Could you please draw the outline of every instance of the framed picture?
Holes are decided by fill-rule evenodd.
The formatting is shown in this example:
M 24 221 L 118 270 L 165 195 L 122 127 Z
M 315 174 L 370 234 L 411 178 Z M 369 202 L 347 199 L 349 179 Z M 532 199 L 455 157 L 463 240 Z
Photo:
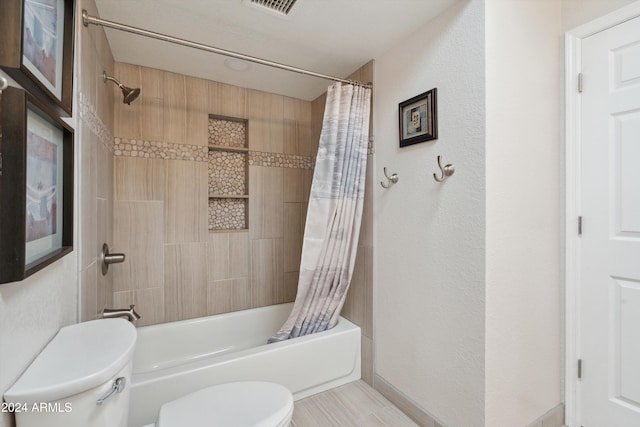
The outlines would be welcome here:
M 0 99 L 0 283 L 20 281 L 38 271 L 72 251 L 73 241 L 73 132 L 52 110 L 24 90 L 14 87 L 3 90 Z
M 400 147 L 406 146 L 426 141 L 437 139 L 437 87 L 399 104 L 399 125 Z
M 73 41 L 73 24 L 74 0 L 2 0 L 2 13 L 0 13 L 0 67 L 21 85 L 43 102 L 50 104 L 60 116 L 71 116 L 72 109 Z

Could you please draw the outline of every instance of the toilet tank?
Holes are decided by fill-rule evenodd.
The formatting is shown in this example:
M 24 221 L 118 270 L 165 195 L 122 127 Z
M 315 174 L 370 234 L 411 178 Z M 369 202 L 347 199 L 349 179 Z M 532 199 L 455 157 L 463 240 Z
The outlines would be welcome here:
M 101 319 L 68 326 L 61 329 L 31 364 L 11 388 L 4 393 L 5 407 L 15 413 L 16 427 L 126 427 L 128 415 L 132 358 L 136 340 L 136 330 L 132 324 L 122 319 Z M 120 389 L 102 402 L 97 402 L 114 388 Z M 124 378 L 117 381 L 120 387 L 113 387 L 118 378 Z

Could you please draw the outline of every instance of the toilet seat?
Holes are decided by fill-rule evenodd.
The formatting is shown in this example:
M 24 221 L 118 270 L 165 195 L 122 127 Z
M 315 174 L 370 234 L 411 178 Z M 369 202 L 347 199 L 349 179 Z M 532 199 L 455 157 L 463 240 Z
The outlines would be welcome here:
M 275 383 L 255 381 L 244 381 L 223 384 L 209 387 L 187 395 L 167 403 L 161 407 L 156 427 L 275 427 L 288 426 L 293 413 L 293 398 L 291 392 L 283 386 Z

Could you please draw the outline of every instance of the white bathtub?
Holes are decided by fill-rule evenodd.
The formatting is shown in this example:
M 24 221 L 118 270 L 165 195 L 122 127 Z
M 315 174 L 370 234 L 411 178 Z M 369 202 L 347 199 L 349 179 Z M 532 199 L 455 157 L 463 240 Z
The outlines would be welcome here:
M 359 379 L 361 375 L 360 356 L 360 328 L 342 317 L 332 330 L 273 344 L 266 344 L 267 339 L 279 329 L 290 313 L 292 303 L 272 306 L 139 328 L 133 366 L 129 427 L 137 427 L 155 421 L 162 404 L 186 394 L 211 385 L 240 380 L 260 380 L 277 382 L 284 385 L 293 393 L 296 400 Z

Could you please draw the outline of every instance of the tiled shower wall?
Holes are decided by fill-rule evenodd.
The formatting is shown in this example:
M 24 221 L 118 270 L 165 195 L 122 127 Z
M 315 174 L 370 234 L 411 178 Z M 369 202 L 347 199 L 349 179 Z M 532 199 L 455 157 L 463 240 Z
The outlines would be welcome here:
M 124 307 L 134 303 L 142 317 L 139 326 L 292 301 L 296 292 L 303 231 L 315 153 L 311 137 L 311 103 L 305 101 L 128 64 L 116 63 L 114 76 L 128 86 L 141 88 L 141 97 L 130 105 L 121 104 L 119 94 L 115 104 L 114 147 L 115 200 L 114 209 L 114 252 L 124 252 L 127 257 L 126 263 L 113 265 L 113 306 Z M 249 119 L 249 231 L 209 233 L 207 224 L 208 184 L 207 150 L 209 114 Z
M 112 275 L 101 275 L 100 255 L 103 242 L 112 246 L 113 226 L 113 155 L 112 136 L 114 117 L 113 113 L 114 93 L 111 85 L 105 84 L 102 80 L 103 69 L 110 75 L 114 70 L 114 61 L 104 31 L 101 27 L 91 26 L 80 30 L 77 36 L 80 40 L 80 50 L 76 55 L 78 71 L 76 98 L 74 100 L 74 116 L 78 117 L 76 131 L 76 145 L 78 176 L 77 216 L 78 228 L 78 271 L 80 295 L 78 318 L 82 321 L 100 318 L 105 307 L 110 307 L 112 303 Z M 83 0 L 78 9 L 87 9 L 90 14 L 98 15 L 94 0 Z

